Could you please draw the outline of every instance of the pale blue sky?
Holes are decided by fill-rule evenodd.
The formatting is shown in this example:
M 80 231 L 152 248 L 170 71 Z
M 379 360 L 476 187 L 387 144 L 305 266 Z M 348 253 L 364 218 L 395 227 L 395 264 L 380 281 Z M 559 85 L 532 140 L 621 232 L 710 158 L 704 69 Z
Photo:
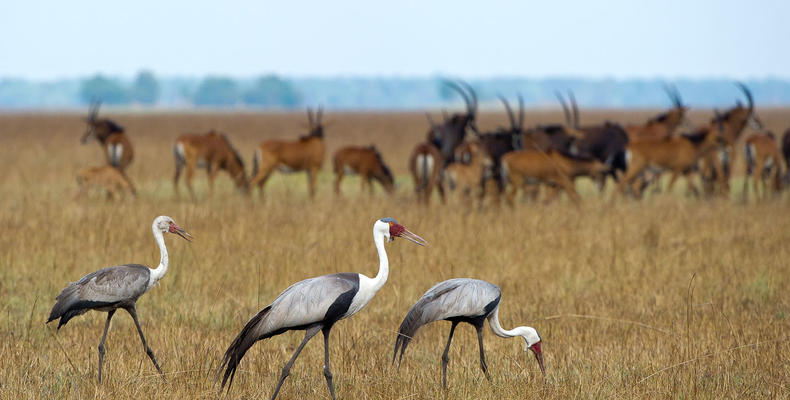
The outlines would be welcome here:
M 166 76 L 201 76 L 213 73 L 247 78 L 270 72 L 296 77 L 351 75 L 374 76 L 421 76 L 440 74 L 471 78 L 503 75 L 532 77 L 565 76 L 601 78 L 674 78 L 687 77 L 758 78 L 771 77 L 790 78 L 790 1 L 677 0 L 659 1 L 620 0 L 614 1 L 400 1 L 383 3 L 374 1 L 229 1 L 204 3 L 197 1 L 8 1 L 0 3 L 0 77 L 47 79 L 80 77 L 98 72 L 127 77 L 144 68 Z

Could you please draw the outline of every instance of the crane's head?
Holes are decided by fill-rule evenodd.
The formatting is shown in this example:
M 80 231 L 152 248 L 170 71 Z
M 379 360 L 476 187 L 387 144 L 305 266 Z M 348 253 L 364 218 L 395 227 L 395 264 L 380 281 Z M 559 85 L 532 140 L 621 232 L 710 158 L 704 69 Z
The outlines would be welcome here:
M 183 238 L 188 241 L 192 242 L 192 236 L 182 228 L 178 225 L 175 222 L 171 217 L 167 216 L 160 216 L 155 219 L 153 224 L 153 228 L 162 232 L 163 233 L 172 233 L 177 235 Z
M 520 327 L 521 332 L 518 333 L 524 338 L 525 344 L 524 351 L 531 350 L 539 364 L 539 366 L 543 374 L 545 375 L 545 371 L 542 354 L 541 344 L 542 340 L 539 334 L 534 328 L 530 327 Z
M 374 226 L 374 233 L 380 233 L 386 238 L 388 242 L 394 241 L 396 237 L 404 238 L 424 247 L 428 242 L 419 236 L 411 232 L 392 218 L 382 218 L 377 221 Z

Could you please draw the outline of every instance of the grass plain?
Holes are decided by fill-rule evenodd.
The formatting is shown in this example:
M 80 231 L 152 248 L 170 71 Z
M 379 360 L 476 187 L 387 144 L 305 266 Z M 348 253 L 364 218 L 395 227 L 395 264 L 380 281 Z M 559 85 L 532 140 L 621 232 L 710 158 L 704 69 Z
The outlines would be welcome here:
M 266 201 L 239 197 L 227 176 L 219 175 L 216 197 L 207 199 L 204 173 L 197 173 L 198 200 L 174 199 L 171 181 L 173 172 L 172 141 L 180 133 L 226 130 L 248 163 L 256 143 L 265 138 L 290 138 L 304 132 L 304 113 L 109 113 L 126 128 L 137 154 L 128 174 L 137 186 L 139 198 L 107 203 L 99 192 L 77 200 L 74 176 L 79 169 L 104 163 L 98 144 L 80 145 L 78 139 L 86 127 L 78 114 L 0 114 L 0 362 L 0 397 L 10 399 L 69 398 L 81 399 L 218 398 L 217 369 L 222 353 L 248 319 L 294 281 L 344 270 L 376 275 L 378 263 L 370 232 L 376 218 L 392 216 L 431 243 L 423 249 L 401 239 L 388 246 L 391 268 L 389 281 L 365 310 L 333 328 L 332 365 L 338 397 L 346 399 L 715 398 L 790 398 L 790 270 L 790 215 L 786 201 L 697 200 L 678 193 L 650 197 L 642 202 L 602 199 L 588 189 L 579 208 L 566 201 L 505 207 L 469 208 L 460 203 L 416 205 L 405 164 L 412 147 L 423 138 L 427 124 L 422 113 L 328 113 L 328 153 L 315 202 L 307 200 L 304 174 L 278 175 L 268 183 Z M 166 238 L 172 264 L 166 277 L 137 303 L 143 329 L 168 379 L 164 384 L 143 352 L 130 316 L 118 312 L 107 339 L 104 383 L 96 384 L 97 346 L 106 316 L 95 311 L 74 319 L 58 333 L 44 322 L 57 294 L 67 283 L 101 267 L 131 262 L 156 266 L 158 254 L 149 228 L 154 216 L 168 214 L 196 237 L 191 244 L 171 235 Z M 488 384 L 479 368 L 474 329 L 461 325 L 451 347 L 447 391 L 441 390 L 441 353 L 450 326 L 446 321 L 425 326 L 410 346 L 400 369 L 390 364 L 397 327 L 410 306 L 434 283 L 454 277 L 475 277 L 497 283 L 503 291 L 500 318 L 506 328 L 527 324 L 541 332 L 547 371 L 545 380 L 520 339 L 498 339 L 486 328 L 484 339 L 493 382 Z M 361 194 L 355 180 L 346 180 L 342 199 L 332 195 L 329 161 L 333 151 L 344 144 L 378 144 L 401 186 L 393 196 Z M 257 343 L 243 360 L 229 398 L 269 398 L 282 367 L 303 337 L 296 331 Z M 329 398 L 322 372 L 323 342 L 316 338 L 305 348 L 279 395 L 282 399 Z M 640 122 L 651 112 L 587 112 L 582 116 L 588 124 L 607 118 L 624 122 Z M 790 123 L 788 110 L 765 110 L 760 116 L 769 128 L 781 133 Z M 562 120 L 558 112 L 528 112 L 528 124 Z M 484 113 L 478 124 L 484 128 L 506 123 L 503 114 Z M 693 113 L 692 120 L 700 123 L 708 113 Z

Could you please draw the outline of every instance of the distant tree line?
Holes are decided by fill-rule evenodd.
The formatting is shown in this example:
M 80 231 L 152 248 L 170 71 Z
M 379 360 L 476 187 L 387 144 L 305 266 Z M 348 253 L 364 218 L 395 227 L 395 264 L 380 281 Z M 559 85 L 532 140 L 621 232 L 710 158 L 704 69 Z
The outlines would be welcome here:
M 160 77 L 149 71 L 141 71 L 130 79 L 97 75 L 88 78 L 39 81 L 0 77 L 0 109 L 72 108 L 83 107 L 92 100 L 101 99 L 105 104 L 123 107 L 130 105 L 175 108 L 210 107 L 242 107 L 288 109 L 319 105 L 336 110 L 454 110 L 463 108 L 463 100 L 445 84 L 445 76 L 409 77 L 313 77 L 289 78 L 273 75 L 266 75 L 254 78 L 234 78 L 226 76 L 191 77 Z M 474 79 L 468 82 L 477 92 L 481 109 L 503 110 L 497 95 L 502 95 L 513 101 L 521 94 L 527 107 L 558 108 L 555 91 L 565 92 L 572 90 L 581 107 L 614 108 L 667 108 L 671 103 L 662 86 L 670 83 L 677 87 L 685 103 L 694 108 L 727 107 L 744 98 L 731 79 L 636 79 L 534 78 L 512 77 Z M 745 83 L 752 91 L 758 107 L 790 105 L 790 79 L 749 79 Z
M 181 95 L 189 100 L 193 105 L 212 107 L 230 107 L 242 105 L 271 108 L 293 108 L 301 105 L 302 97 L 298 91 L 287 81 L 275 75 L 268 75 L 255 80 L 252 84 L 240 85 L 236 80 L 227 77 L 211 76 L 204 78 L 193 91 L 186 87 L 181 91 Z M 80 99 L 86 103 L 97 99 L 111 105 L 139 104 L 148 105 L 156 105 L 161 95 L 160 83 L 151 71 L 140 71 L 131 83 L 127 85 L 118 80 L 101 75 L 96 75 L 81 82 L 80 90 Z

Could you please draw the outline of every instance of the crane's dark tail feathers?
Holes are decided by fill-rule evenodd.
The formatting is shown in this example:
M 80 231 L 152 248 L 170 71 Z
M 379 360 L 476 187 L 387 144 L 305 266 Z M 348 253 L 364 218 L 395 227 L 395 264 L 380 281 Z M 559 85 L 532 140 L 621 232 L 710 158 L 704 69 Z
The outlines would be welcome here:
M 56 298 L 56 302 L 52 309 L 48 318 L 47 323 L 51 322 L 56 319 L 59 319 L 58 330 L 71 319 L 77 316 L 85 313 L 92 307 L 100 305 L 98 302 L 82 301 L 78 300 L 78 286 L 72 284 L 65 288 Z
M 225 369 L 220 390 L 220 393 L 227 383 L 229 393 L 236 370 L 242 358 L 252 345 L 261 338 L 254 332 L 256 327 L 262 320 L 269 311 L 271 307 L 267 306 L 253 317 L 244 327 L 239 334 L 233 341 L 225 352 L 220 370 Z
M 404 353 L 408 345 L 413 338 L 417 331 L 424 323 L 419 316 L 422 314 L 422 302 L 418 302 L 408 313 L 404 319 L 399 329 L 398 335 L 396 339 L 392 362 L 393 364 L 397 356 L 399 367 Z M 398 352 L 400 348 L 400 355 L 398 358 Z

